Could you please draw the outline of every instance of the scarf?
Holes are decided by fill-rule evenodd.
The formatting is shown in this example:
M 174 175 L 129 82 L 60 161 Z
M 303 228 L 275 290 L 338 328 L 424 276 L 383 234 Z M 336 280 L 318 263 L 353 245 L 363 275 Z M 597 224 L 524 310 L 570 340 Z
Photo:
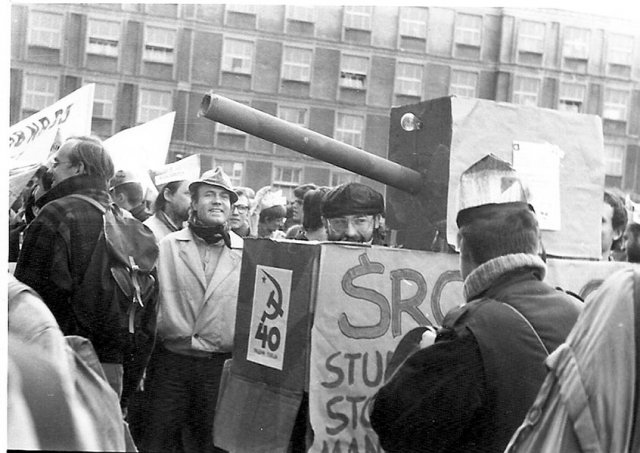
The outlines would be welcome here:
M 229 248 L 231 248 L 231 241 L 228 229 L 227 224 L 211 226 L 206 225 L 200 221 L 196 215 L 192 214 L 189 218 L 188 222 L 188 226 L 192 232 L 194 234 L 204 240 L 207 244 L 211 245 L 223 240 L 225 245 Z

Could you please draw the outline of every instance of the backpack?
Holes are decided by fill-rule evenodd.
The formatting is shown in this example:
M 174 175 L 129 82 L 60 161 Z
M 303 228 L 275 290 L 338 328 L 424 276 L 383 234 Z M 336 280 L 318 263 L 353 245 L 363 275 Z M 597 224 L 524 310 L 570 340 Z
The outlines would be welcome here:
M 158 286 L 156 275 L 156 266 L 159 250 L 155 236 L 149 228 L 113 204 L 107 209 L 94 199 L 80 194 L 73 194 L 69 197 L 81 199 L 92 205 L 103 214 L 103 227 L 82 280 L 75 285 L 71 302 L 78 326 L 78 334 L 90 339 L 101 362 L 123 363 L 124 371 L 122 400 L 124 404 L 137 386 L 144 372 L 155 340 Z

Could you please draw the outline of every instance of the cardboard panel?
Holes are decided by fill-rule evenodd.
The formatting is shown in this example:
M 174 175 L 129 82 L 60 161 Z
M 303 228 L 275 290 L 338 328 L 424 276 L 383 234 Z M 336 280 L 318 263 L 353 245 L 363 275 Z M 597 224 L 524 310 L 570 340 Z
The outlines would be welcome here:
M 601 205 L 604 180 L 604 150 L 601 121 L 599 117 L 474 99 L 455 98 L 451 99 L 452 131 L 447 209 L 447 237 L 451 245 L 455 242 L 457 230 L 455 219 L 457 212 L 457 193 L 461 173 L 489 152 L 512 163 L 512 144 L 517 141 L 556 145 L 561 149 L 564 155 L 560 162 L 560 195 L 561 229 L 557 231 L 542 231 L 542 238 L 548 254 L 555 256 L 596 259 L 600 257 L 600 231 L 601 215 L 600 210 L 593 207 Z

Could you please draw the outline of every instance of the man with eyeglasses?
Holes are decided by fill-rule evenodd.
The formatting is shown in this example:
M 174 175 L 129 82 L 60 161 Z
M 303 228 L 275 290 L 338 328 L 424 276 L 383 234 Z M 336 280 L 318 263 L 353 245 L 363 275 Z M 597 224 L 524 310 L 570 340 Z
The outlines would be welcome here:
M 333 241 L 346 241 L 373 244 L 383 244 L 381 226 L 384 213 L 384 200 L 382 194 L 368 186 L 357 182 L 351 182 L 336 187 L 326 194 L 323 202 L 322 213 L 328 240 Z
M 234 189 L 238 196 L 236 203 L 232 206 L 229 221 L 230 229 L 240 237 L 248 237 L 252 235 L 249 219 L 249 213 L 251 205 L 250 198 L 251 193 L 249 191 L 252 189 L 241 187 L 235 187 Z

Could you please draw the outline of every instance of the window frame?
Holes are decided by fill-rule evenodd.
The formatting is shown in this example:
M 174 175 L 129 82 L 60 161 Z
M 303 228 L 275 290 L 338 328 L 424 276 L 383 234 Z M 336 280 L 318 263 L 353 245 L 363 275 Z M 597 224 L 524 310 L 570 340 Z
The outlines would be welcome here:
M 278 118 L 279 118 L 292 124 L 307 128 L 308 128 L 309 124 L 309 107 L 292 106 L 294 105 L 282 104 L 284 105 L 278 105 Z M 283 113 L 287 109 L 291 111 L 297 110 L 299 115 L 300 112 L 304 112 L 304 121 L 303 123 L 291 121 L 292 120 L 287 119 Z
M 604 146 L 605 174 L 609 176 L 620 177 L 624 177 L 624 166 L 626 155 L 626 145 L 619 143 L 607 143 L 605 142 Z M 616 159 L 617 155 L 612 158 L 610 151 L 613 149 L 617 149 L 621 151 L 620 159 Z M 615 169 L 612 173 L 611 169 L 613 165 Z
M 316 9 L 312 6 L 306 6 L 302 5 L 288 4 L 285 10 L 285 17 L 287 21 L 293 21 L 307 23 L 311 24 L 315 24 L 317 20 L 316 17 Z M 301 12 L 299 11 L 305 10 L 309 11 L 310 18 L 294 13 L 294 11 Z
M 255 53 L 255 40 L 243 39 L 232 36 L 228 36 L 223 39 L 221 70 L 223 72 L 235 74 L 242 74 L 250 76 L 253 74 L 254 59 Z M 238 53 L 230 53 L 230 49 L 228 47 L 232 42 L 237 44 L 242 43 L 250 47 L 251 51 L 249 56 Z M 234 59 L 239 59 L 243 62 L 240 70 L 235 69 L 234 64 Z M 245 69 L 245 62 L 248 62 L 248 69 Z M 227 63 L 231 61 L 230 65 Z
M 396 69 L 394 81 L 395 86 L 394 91 L 395 95 L 410 96 L 422 98 L 424 90 L 424 84 L 425 68 L 423 63 L 415 61 L 399 60 L 396 63 Z M 420 77 L 419 79 L 407 77 L 406 75 L 400 76 L 400 68 L 403 67 L 411 66 L 420 68 Z M 418 86 L 418 93 L 410 93 L 402 90 L 401 87 L 407 84 L 415 83 L 417 80 Z
M 523 75 L 515 75 L 514 80 L 512 92 L 512 103 L 520 105 L 529 106 L 538 106 L 540 99 L 540 91 L 542 83 L 540 78 Z M 523 91 L 519 91 L 518 88 L 517 81 L 525 79 L 535 80 L 537 85 L 537 91 L 535 94 L 535 103 L 533 104 L 518 102 L 516 101 L 516 97 L 520 96 L 524 96 L 531 95 L 532 92 Z
M 522 52 L 531 53 L 539 55 L 543 55 L 544 53 L 546 34 L 546 23 L 532 20 L 526 20 L 522 19 L 519 24 L 517 39 L 517 48 L 518 52 Z M 527 25 L 541 26 L 542 30 L 542 36 L 538 36 L 534 34 L 525 33 L 527 31 L 523 29 Z M 528 46 L 523 46 L 523 42 L 533 41 L 537 41 L 539 49 Z
M 214 166 L 218 166 L 222 167 L 224 172 L 228 175 L 231 182 L 232 187 L 243 186 L 244 173 L 246 166 L 246 162 L 242 161 L 231 160 L 214 158 Z M 239 171 L 241 176 L 237 176 L 236 169 L 237 165 L 241 167 Z M 230 172 L 225 169 L 225 165 L 227 168 L 230 163 L 232 169 Z
M 142 58 L 143 62 L 175 65 L 176 61 L 176 49 L 178 37 L 178 30 L 174 27 L 150 23 L 144 25 L 143 47 Z M 150 29 L 162 30 L 173 33 L 173 46 L 169 47 L 166 43 L 157 42 L 149 43 L 149 37 Z M 164 57 L 157 57 L 160 55 L 164 55 Z M 170 59 L 166 56 L 170 54 Z
M 368 85 L 368 78 L 371 62 L 371 58 L 368 56 L 354 53 L 342 52 L 341 54 L 339 70 L 339 88 L 366 90 Z M 355 67 L 345 67 L 345 63 L 350 57 L 353 61 L 360 60 L 366 60 L 366 67 L 363 72 L 361 68 Z M 362 86 L 356 86 L 357 81 L 362 81 Z
M 616 87 L 605 87 L 603 95 L 602 114 L 602 118 L 606 120 L 628 122 L 629 113 L 630 109 L 629 105 L 629 101 L 631 97 L 631 92 L 629 89 Z M 618 118 L 610 116 L 608 116 L 607 108 L 611 108 L 612 105 L 614 110 L 616 106 L 624 106 L 622 118 Z M 624 104 L 620 103 L 614 103 L 607 100 L 607 94 L 612 92 L 617 92 L 621 98 L 624 98 L 625 102 Z
M 482 44 L 484 20 L 483 16 L 481 15 L 465 13 L 457 13 L 454 28 L 454 44 L 459 45 L 477 48 L 481 48 Z M 479 18 L 479 28 L 470 28 L 465 25 L 461 24 L 462 18 Z M 463 40 L 463 32 L 467 32 L 473 35 L 477 35 L 477 39 L 472 40 L 475 42 L 469 42 L 465 37 Z
M 290 45 L 284 45 L 283 48 L 282 56 L 281 79 L 283 80 L 307 83 L 311 82 L 314 54 L 313 48 Z M 286 61 L 287 50 L 296 51 L 301 51 L 305 53 L 309 56 L 308 64 L 300 63 L 301 59 L 294 56 L 293 61 Z M 293 77 L 290 73 L 298 68 L 301 72 L 301 77 Z
M 582 113 L 584 109 L 585 104 L 587 95 L 587 88 L 586 84 L 577 82 L 565 81 L 560 81 L 558 89 L 558 101 L 557 110 L 578 113 Z M 566 87 L 572 86 L 573 87 L 580 87 L 582 90 L 582 99 L 576 96 L 568 95 L 563 90 L 563 86 Z M 561 108 L 561 105 L 574 106 L 579 103 L 577 111 L 570 108 Z M 566 100 L 570 102 L 563 103 L 563 100 Z
M 100 17 L 88 17 L 87 20 L 86 47 L 86 54 L 97 55 L 118 58 L 121 38 L 122 34 L 122 22 L 118 20 L 113 20 Z M 97 22 L 110 23 L 117 26 L 118 32 L 115 40 L 110 38 L 114 37 L 106 35 L 96 36 L 91 31 L 91 24 Z M 102 47 L 95 47 L 93 50 L 91 41 L 92 37 L 104 41 L 111 42 L 115 41 L 116 45 L 112 46 L 105 44 L 111 47 L 115 47 L 115 50 L 111 52 L 101 52 L 97 49 L 103 48 L 109 50 L 104 44 Z M 101 46 L 99 42 L 96 46 Z
M 174 92 L 170 89 L 164 90 L 155 88 L 139 87 L 138 92 L 136 114 L 136 124 L 139 125 L 160 117 L 172 111 L 173 107 L 173 98 Z M 143 106 L 143 93 L 151 93 L 149 92 L 160 93 L 168 95 L 169 107 L 162 113 L 156 115 L 151 118 L 147 118 L 145 121 L 141 121 L 142 117 L 142 113 L 143 109 L 161 111 L 158 104 L 155 105 L 156 109 L 150 108 L 154 106 L 146 105 Z
M 366 129 L 366 116 L 363 114 L 356 114 L 352 112 L 336 112 L 335 120 L 334 135 L 333 133 L 335 139 L 342 142 L 360 149 L 362 149 L 364 145 L 364 136 Z M 362 122 L 362 127 L 360 130 L 352 129 L 348 129 L 345 127 L 340 127 L 341 123 L 340 119 L 347 117 L 359 118 Z M 358 138 L 358 144 L 354 144 L 353 142 L 345 140 L 345 137 L 350 135 Z
M 84 83 L 89 84 L 94 83 L 95 87 L 93 103 L 92 112 L 92 117 L 97 118 L 109 120 L 115 120 L 115 110 L 117 103 L 117 83 L 112 83 L 92 80 Z M 111 112 L 110 116 L 100 115 L 95 115 L 95 103 L 102 101 L 106 101 L 111 104 L 110 106 Z M 99 95 L 99 87 L 111 87 L 113 90 L 113 95 L 112 99 L 100 98 Z
M 28 16 L 28 23 L 27 46 L 42 47 L 53 49 L 61 50 L 62 46 L 63 34 L 65 18 L 65 14 L 50 11 L 34 10 L 30 10 Z M 44 26 L 40 24 L 34 24 L 34 20 L 37 14 L 48 16 L 57 16 L 59 20 L 59 28 Z M 54 42 L 42 40 L 36 33 L 49 33 L 58 38 Z
M 564 29 L 562 52 L 563 59 L 583 60 L 588 61 L 589 59 L 590 48 L 591 30 L 587 28 L 568 26 Z M 582 32 L 586 33 L 586 41 L 581 41 L 575 37 L 571 38 L 569 35 L 573 32 Z M 575 48 L 584 48 L 583 52 L 575 52 Z
M 400 8 L 398 32 L 399 36 L 426 40 L 427 36 L 427 31 L 428 9 L 423 7 L 413 6 L 401 6 Z M 424 18 L 415 19 L 414 15 L 409 13 L 419 11 L 424 14 Z M 412 32 L 414 28 L 420 28 L 421 30 L 417 33 Z
M 464 70 L 460 69 L 452 68 L 450 77 L 449 90 L 449 94 L 464 97 L 471 97 L 476 98 L 477 96 L 478 89 L 479 73 L 475 71 Z M 458 83 L 454 83 L 454 74 L 472 74 L 475 78 L 475 82 L 473 86 L 469 85 L 463 85 Z M 461 94 L 458 92 L 454 92 L 454 88 L 462 90 L 466 89 L 470 90 L 472 87 L 473 93 L 472 97 L 467 94 Z
M 607 57 L 606 59 L 607 65 L 616 65 L 632 67 L 633 63 L 633 54 L 635 42 L 635 38 L 633 35 L 629 35 L 620 33 L 612 33 L 608 36 L 607 43 Z M 613 48 L 617 50 L 612 50 L 612 46 L 616 38 L 621 38 L 630 40 L 630 47 L 627 49 L 619 46 Z M 627 61 L 621 61 L 614 58 L 612 60 L 612 55 L 624 53 L 619 49 L 622 49 L 628 56 Z
M 59 92 L 60 80 L 57 75 L 51 75 L 32 72 L 26 72 L 23 77 L 21 101 L 21 112 L 26 110 L 38 112 L 54 104 L 59 98 Z M 28 77 L 49 79 L 48 83 L 52 84 L 53 91 L 46 92 L 46 97 L 40 88 L 36 88 L 30 91 L 27 86 L 29 80 L 35 80 Z M 40 105 L 34 107 L 31 105 L 27 105 L 27 100 L 28 96 L 32 96 L 32 99 L 44 98 L 44 105 L 40 106 Z
M 358 30 L 371 32 L 372 27 L 374 7 L 365 5 L 345 5 L 343 11 L 343 26 L 345 30 Z M 360 21 L 364 22 L 361 27 L 358 23 Z

